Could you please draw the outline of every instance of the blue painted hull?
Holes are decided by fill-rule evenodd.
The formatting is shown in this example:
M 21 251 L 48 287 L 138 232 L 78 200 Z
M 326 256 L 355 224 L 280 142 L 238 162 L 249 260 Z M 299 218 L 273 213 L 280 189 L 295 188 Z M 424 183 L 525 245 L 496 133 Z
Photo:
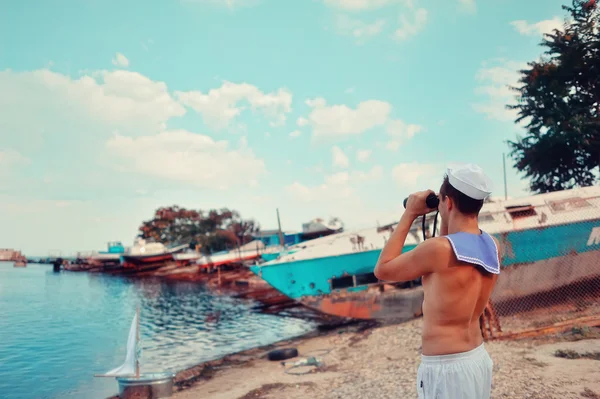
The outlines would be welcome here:
M 535 263 L 547 269 L 545 275 L 553 280 L 547 282 L 554 284 L 561 283 L 555 279 L 563 279 L 565 284 L 575 279 L 588 278 L 590 273 L 594 274 L 594 265 L 598 265 L 595 273 L 600 274 L 600 219 L 595 219 L 590 221 L 543 227 L 529 230 L 513 231 L 495 235 L 502 244 L 505 250 L 502 259 L 503 273 L 513 275 L 512 280 L 519 279 L 525 276 L 522 266 Z M 352 276 L 372 273 L 381 250 L 377 249 L 342 255 L 296 261 L 285 263 L 250 267 L 252 271 L 278 290 L 293 299 L 328 295 L 341 291 L 332 287 L 332 279 L 339 279 L 346 275 Z M 584 274 L 583 263 L 579 269 L 574 265 L 572 272 L 567 273 L 564 264 L 561 260 L 574 254 L 581 256 L 586 266 Z M 367 285 L 354 286 L 343 289 L 350 293 L 368 289 Z M 533 280 L 529 286 L 540 290 L 542 285 Z M 415 246 L 407 246 L 404 251 L 412 250 Z M 571 263 L 578 264 L 571 259 Z
M 275 253 L 265 253 L 261 254 L 261 258 L 267 262 L 272 261 L 276 259 L 280 256 L 281 252 L 277 252 Z M 298 251 L 288 251 L 287 254 L 292 254 Z
M 381 250 L 374 250 L 336 256 L 311 259 L 279 264 L 259 266 L 253 266 L 249 269 L 290 298 L 295 299 L 306 296 L 317 296 L 332 293 L 330 278 L 342 278 L 344 274 L 353 275 L 372 273 Z M 407 251 L 415 247 L 407 247 Z

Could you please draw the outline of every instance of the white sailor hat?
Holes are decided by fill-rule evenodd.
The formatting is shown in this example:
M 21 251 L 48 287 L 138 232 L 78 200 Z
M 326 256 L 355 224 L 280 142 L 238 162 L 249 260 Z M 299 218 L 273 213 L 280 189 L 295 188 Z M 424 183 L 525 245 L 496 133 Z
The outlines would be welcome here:
M 478 200 L 483 200 L 491 194 L 492 186 L 492 181 L 483 171 L 478 165 L 470 163 L 453 167 L 447 167 L 448 182 L 459 191 L 471 198 Z

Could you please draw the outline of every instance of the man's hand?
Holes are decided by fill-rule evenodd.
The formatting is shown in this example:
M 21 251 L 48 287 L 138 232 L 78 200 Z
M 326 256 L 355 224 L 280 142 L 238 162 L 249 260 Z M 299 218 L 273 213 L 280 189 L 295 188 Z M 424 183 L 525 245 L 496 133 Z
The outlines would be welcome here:
M 435 210 L 435 208 L 429 208 L 426 203 L 427 197 L 431 194 L 436 194 L 431 190 L 426 190 L 411 194 L 408 198 L 405 212 L 412 216 L 416 218 L 417 216 L 424 215 L 431 212 Z

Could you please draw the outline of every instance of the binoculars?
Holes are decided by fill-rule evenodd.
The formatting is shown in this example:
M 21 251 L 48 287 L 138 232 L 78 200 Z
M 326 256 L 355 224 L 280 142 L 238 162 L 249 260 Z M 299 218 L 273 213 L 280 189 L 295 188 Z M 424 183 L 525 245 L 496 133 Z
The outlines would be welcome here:
M 438 207 L 439 203 L 439 197 L 432 193 L 426 199 L 426 203 L 429 209 L 430 208 L 435 209 Z M 403 202 L 404 208 L 406 208 L 406 206 L 408 198 L 405 198 Z

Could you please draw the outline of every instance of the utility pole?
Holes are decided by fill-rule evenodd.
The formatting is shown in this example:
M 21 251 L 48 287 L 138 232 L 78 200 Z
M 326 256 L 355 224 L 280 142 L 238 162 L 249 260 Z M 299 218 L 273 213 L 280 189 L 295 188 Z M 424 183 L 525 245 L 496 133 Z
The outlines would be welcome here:
M 506 171 L 505 155 L 503 152 L 503 164 L 504 180 L 505 198 L 506 201 L 507 199 L 507 188 Z
M 279 232 L 279 236 L 280 244 L 283 248 L 284 245 L 284 243 L 283 232 L 282 234 L 280 219 L 279 212 L 278 208 L 276 208 L 277 212 L 277 216 Z

